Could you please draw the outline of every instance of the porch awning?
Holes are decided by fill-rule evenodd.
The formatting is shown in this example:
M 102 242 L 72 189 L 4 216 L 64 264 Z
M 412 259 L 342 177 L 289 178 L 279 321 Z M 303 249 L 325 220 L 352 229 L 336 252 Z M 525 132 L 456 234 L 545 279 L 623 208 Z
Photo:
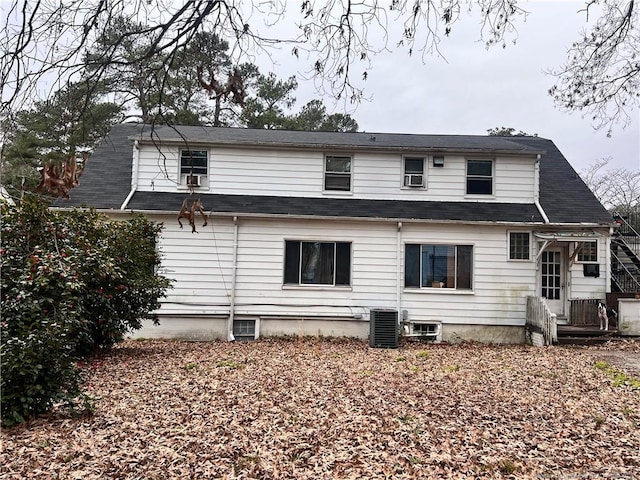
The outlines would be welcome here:
M 578 232 L 574 231 L 562 232 L 544 232 L 534 231 L 533 233 L 536 238 L 546 241 L 567 242 L 582 242 L 597 239 L 603 236 L 601 234 L 593 231 L 587 232 Z
M 560 242 L 576 242 L 578 244 L 574 250 L 570 255 L 570 263 L 573 263 L 576 256 L 581 249 L 584 242 L 595 240 L 603 236 L 601 234 L 594 231 L 566 231 L 550 232 L 534 231 L 533 234 L 539 240 L 544 242 L 540 248 L 536 257 L 536 262 L 548 246 Z

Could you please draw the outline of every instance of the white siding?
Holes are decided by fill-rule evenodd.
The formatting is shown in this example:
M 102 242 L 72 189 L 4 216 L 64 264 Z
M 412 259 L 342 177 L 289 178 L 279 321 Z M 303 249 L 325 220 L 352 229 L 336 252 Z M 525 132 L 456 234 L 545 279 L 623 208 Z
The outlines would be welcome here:
M 493 325 L 524 325 L 525 303 L 526 296 L 534 294 L 536 286 L 536 271 L 534 262 L 515 262 L 507 260 L 507 235 L 505 227 L 493 226 L 433 225 L 428 226 L 409 224 L 403 230 L 403 242 L 408 243 L 437 243 L 459 245 L 473 245 L 473 292 L 455 291 L 444 289 L 423 289 L 417 292 L 408 289 L 403 292 L 402 309 L 408 311 L 409 320 L 437 320 L 446 323 Z
M 576 261 L 570 268 L 570 299 L 576 299 L 596 298 L 604 300 L 608 290 L 607 286 L 610 282 L 607 270 L 607 265 L 609 265 L 609 258 L 610 252 L 605 237 L 598 239 L 597 245 L 598 261 L 600 272 L 600 277 L 585 277 L 583 269 L 584 264 Z M 572 246 L 572 249 L 576 247 Z
M 278 196 L 296 196 L 315 197 L 348 195 L 357 198 L 447 201 L 464 201 L 470 199 L 465 195 L 466 181 L 466 160 L 464 156 L 446 155 L 444 167 L 433 167 L 429 155 L 425 164 L 426 188 L 403 188 L 403 156 L 399 153 L 377 153 L 355 152 L 352 162 L 352 192 L 323 192 L 324 152 L 311 150 L 216 148 L 210 148 L 209 153 L 209 174 L 204 191 L 212 193 Z M 494 166 L 494 196 L 473 196 L 472 201 L 493 201 L 523 203 L 532 203 L 534 195 L 534 162 L 533 158 L 497 157 Z M 140 149 L 139 164 L 138 189 L 142 191 L 178 191 L 178 148 L 164 148 L 160 153 L 153 145 L 142 145 Z M 330 153 L 351 154 L 347 151 Z
M 180 229 L 175 217 L 163 217 L 158 219 L 164 223 L 164 228 L 159 241 L 159 247 L 162 257 L 161 273 L 174 280 L 173 288 L 169 290 L 167 298 L 163 299 L 162 314 L 228 314 L 232 278 L 233 224 L 230 219 L 210 218 L 208 227 L 202 227 L 201 222 L 197 224 L 197 233 L 192 233 L 188 224 L 184 229 Z
M 236 295 L 235 315 L 349 318 L 367 318 L 370 308 L 397 308 L 397 224 L 393 222 L 325 222 L 297 220 L 255 219 L 240 218 L 238 228 Z M 536 273 L 534 262 L 507 262 L 507 236 L 505 227 L 495 226 L 476 227 L 453 225 L 429 225 L 405 224 L 402 230 L 401 258 L 405 243 L 437 243 L 470 244 L 474 246 L 473 292 L 427 289 L 418 292 L 401 289 L 401 310 L 407 309 L 410 320 L 437 320 L 445 323 L 491 325 L 524 325 L 525 296 L 535 293 Z M 198 233 L 192 234 L 189 229 L 180 230 L 174 219 L 164 217 L 165 229 L 160 243 L 165 274 L 175 280 L 174 288 L 163 302 L 161 314 L 228 314 L 232 282 L 233 222 L 227 218 L 211 218 L 208 227 L 198 227 Z M 286 239 L 352 242 L 352 285 L 348 287 L 327 287 L 283 286 L 284 247 Z M 401 263 L 400 279 L 404 279 L 404 263 Z

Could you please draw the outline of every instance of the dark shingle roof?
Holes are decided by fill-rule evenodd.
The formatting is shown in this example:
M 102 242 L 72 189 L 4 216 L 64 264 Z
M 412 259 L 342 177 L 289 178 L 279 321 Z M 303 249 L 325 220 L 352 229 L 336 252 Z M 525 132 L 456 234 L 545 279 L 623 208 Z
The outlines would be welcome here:
M 312 148 L 345 148 L 409 150 L 476 151 L 541 154 L 540 175 L 540 203 L 552 223 L 575 223 L 611 224 L 611 217 L 582 181 L 552 141 L 535 137 L 504 137 L 449 135 L 422 135 L 316 132 L 309 132 L 180 126 L 180 134 L 190 142 L 268 146 L 294 146 Z M 207 210 L 220 213 L 298 215 L 334 217 L 406 219 L 465 221 L 538 222 L 543 221 L 535 205 L 485 202 L 450 202 L 383 200 L 348 198 L 311 198 L 240 195 L 200 194 Z M 134 138 L 150 138 L 150 127 L 136 124 L 115 125 L 106 140 L 99 146 L 91 157 L 81 178 L 81 184 L 71 192 L 71 199 L 56 201 L 55 206 L 66 207 L 87 205 L 100 209 L 119 209 L 131 190 L 131 169 Z M 156 211 L 178 211 L 186 194 L 157 192 L 136 192 L 128 204 L 128 209 Z M 154 140 L 165 142 L 180 137 L 172 127 L 160 126 L 153 131 Z
M 220 213 L 257 214 L 275 214 L 280 215 L 367 218 L 469 221 L 523 222 L 542 222 L 542 218 L 534 205 L 502 203 L 377 200 L 348 198 L 313 198 L 240 195 L 202 194 L 197 196 L 202 200 L 205 210 Z M 134 210 L 158 210 L 161 205 L 177 211 L 175 207 L 181 205 L 188 194 L 151 192 L 136 192 L 130 202 L 128 207 Z
M 421 135 L 413 134 L 317 132 L 277 130 L 190 126 L 157 126 L 152 130 L 148 125 L 141 133 L 139 138 L 143 141 L 160 143 L 165 142 L 170 143 L 181 142 L 187 145 L 191 144 L 248 145 L 267 147 L 294 147 L 353 150 L 357 149 L 407 151 L 454 151 L 459 153 L 472 152 L 529 154 L 534 155 L 543 151 L 514 142 L 505 137 L 464 135 Z
M 609 224 L 613 222 L 612 217 L 597 199 L 551 140 L 535 137 L 513 137 L 513 141 L 533 148 L 546 150 L 540 161 L 540 202 L 551 223 L 588 223 Z
M 70 199 L 59 199 L 54 202 L 55 206 L 62 207 L 79 206 L 84 205 L 102 209 L 119 209 L 131 190 L 133 141 L 128 138 L 140 132 L 141 127 L 136 124 L 121 124 L 113 127 L 108 135 L 96 149 L 89 159 L 80 179 L 80 184 L 70 192 Z

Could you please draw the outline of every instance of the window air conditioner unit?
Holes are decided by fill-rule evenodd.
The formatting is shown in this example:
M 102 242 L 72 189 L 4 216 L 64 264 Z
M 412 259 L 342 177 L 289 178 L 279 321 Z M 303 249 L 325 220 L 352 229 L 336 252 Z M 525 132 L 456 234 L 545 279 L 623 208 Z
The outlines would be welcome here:
M 183 175 L 183 184 L 187 186 L 192 188 L 199 187 L 202 185 L 202 175 L 195 175 L 185 174 L 187 175 Z
M 414 187 L 422 187 L 424 182 L 423 181 L 423 175 L 421 174 L 405 174 L 405 186 Z
M 398 348 L 398 312 L 394 310 L 371 309 L 370 314 L 370 330 L 369 341 L 371 347 L 380 348 Z

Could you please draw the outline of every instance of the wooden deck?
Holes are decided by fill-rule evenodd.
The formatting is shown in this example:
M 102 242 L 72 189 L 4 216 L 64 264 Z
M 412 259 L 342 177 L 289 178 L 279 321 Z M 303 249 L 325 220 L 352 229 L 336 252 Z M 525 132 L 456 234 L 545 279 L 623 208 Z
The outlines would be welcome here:
M 600 330 L 597 325 L 578 326 L 574 325 L 558 325 L 557 327 L 559 344 L 589 345 L 605 343 L 605 342 L 619 338 L 619 331 L 614 329 L 606 330 Z

